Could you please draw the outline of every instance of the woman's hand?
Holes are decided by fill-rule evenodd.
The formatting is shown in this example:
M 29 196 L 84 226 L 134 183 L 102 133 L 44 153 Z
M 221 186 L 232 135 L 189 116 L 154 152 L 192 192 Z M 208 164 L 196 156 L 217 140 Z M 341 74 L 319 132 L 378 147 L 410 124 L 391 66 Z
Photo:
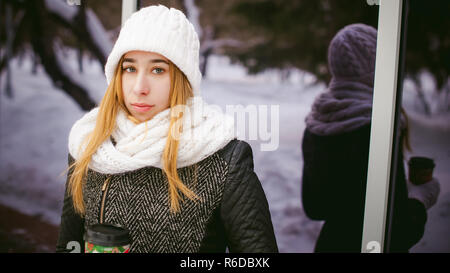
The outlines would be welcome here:
M 440 191 L 440 185 L 438 179 L 434 178 L 430 181 L 420 185 L 416 185 L 412 184 L 409 180 L 407 181 L 408 191 L 408 198 L 416 199 L 423 203 L 427 210 L 433 206 L 437 201 Z

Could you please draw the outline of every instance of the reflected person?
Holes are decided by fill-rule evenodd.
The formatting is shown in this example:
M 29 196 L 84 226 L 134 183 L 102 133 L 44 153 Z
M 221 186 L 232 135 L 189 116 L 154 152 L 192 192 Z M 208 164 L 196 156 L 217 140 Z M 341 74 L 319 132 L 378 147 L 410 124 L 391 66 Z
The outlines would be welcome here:
M 306 128 L 304 132 L 302 146 L 304 163 L 302 178 L 302 200 L 304 211 L 310 219 L 325 221 L 315 246 L 314 252 L 360 252 L 361 248 L 366 192 L 366 185 L 368 166 L 373 90 L 376 52 L 377 29 L 364 24 L 352 24 L 341 29 L 333 38 L 328 49 L 328 66 L 332 76 L 327 89 L 316 98 L 306 119 Z M 409 148 L 407 115 L 402 110 L 400 143 L 399 147 L 393 216 L 390 252 L 406 252 L 422 238 L 427 217 L 427 209 L 436 203 L 439 192 L 439 182 L 434 178 L 427 187 L 418 187 L 408 193 L 403 160 L 403 148 Z

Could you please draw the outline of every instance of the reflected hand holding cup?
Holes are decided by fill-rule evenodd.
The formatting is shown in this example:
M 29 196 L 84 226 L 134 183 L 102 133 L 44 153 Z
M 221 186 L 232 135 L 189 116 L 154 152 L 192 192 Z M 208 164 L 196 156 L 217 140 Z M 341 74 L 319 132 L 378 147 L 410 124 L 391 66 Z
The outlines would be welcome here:
M 440 191 L 440 185 L 438 179 L 433 177 L 433 170 L 435 166 L 433 160 L 425 157 L 413 157 L 408 161 L 409 169 L 409 173 L 407 187 L 408 185 L 408 197 L 414 199 L 419 200 L 424 205 L 427 210 L 433 206 L 437 201 Z
M 411 157 L 409 161 L 408 162 L 409 170 L 408 177 L 409 181 L 415 185 L 420 185 L 428 182 L 432 180 L 433 176 L 433 172 L 435 165 L 433 159 L 425 157 Z

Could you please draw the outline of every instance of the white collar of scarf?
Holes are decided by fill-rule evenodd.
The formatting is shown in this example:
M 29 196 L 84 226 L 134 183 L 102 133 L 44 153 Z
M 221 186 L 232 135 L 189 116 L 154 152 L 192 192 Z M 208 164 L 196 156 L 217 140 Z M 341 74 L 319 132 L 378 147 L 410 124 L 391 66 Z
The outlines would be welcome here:
M 98 172 L 112 174 L 136 170 L 144 167 L 151 166 L 163 169 L 162 155 L 167 138 L 170 120 L 170 109 L 166 109 L 154 116 L 151 120 L 137 124 L 128 119 L 125 112 L 119 111 L 116 120 L 116 127 L 112 134 L 116 143 L 115 147 L 110 137 L 100 145 L 91 160 L 89 168 Z M 225 115 L 218 106 L 209 105 L 199 97 L 194 97 L 189 100 L 184 108 L 183 129 L 179 139 L 177 166 L 179 168 L 194 164 L 206 158 L 225 146 L 230 141 L 235 138 L 234 121 L 233 117 Z M 94 129 L 98 112 L 98 106 L 87 113 L 73 125 L 69 135 L 69 152 L 77 160 L 84 150 L 86 143 L 82 142 Z

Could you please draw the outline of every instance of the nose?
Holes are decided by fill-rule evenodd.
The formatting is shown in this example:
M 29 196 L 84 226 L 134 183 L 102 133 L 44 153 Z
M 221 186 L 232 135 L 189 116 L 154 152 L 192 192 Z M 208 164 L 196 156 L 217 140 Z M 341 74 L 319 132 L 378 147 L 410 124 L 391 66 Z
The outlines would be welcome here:
M 133 89 L 133 93 L 138 96 L 145 96 L 149 94 L 150 92 L 150 81 L 147 79 L 146 78 L 144 73 L 138 73 Z

